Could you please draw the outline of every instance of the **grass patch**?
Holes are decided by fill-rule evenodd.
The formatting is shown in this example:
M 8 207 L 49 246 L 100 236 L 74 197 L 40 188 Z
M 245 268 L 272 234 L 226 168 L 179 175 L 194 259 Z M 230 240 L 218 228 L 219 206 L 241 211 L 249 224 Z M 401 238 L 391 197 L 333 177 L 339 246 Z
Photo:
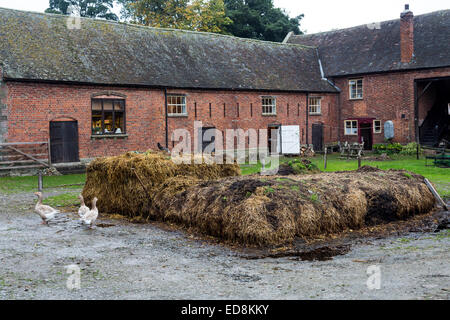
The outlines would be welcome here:
M 0 177 L 0 192 L 8 194 L 14 193 L 27 192 L 37 191 L 38 181 L 38 176 L 22 176 L 20 177 Z M 64 185 L 68 185 L 85 183 L 86 179 L 86 174 L 71 174 L 73 175 L 53 176 L 44 176 L 43 179 L 44 188 L 53 188 Z M 83 186 L 68 186 L 64 188 L 75 189 L 80 188 Z
M 43 200 L 43 203 L 49 205 L 53 207 L 63 207 L 76 206 L 80 205 L 80 201 L 77 197 L 78 194 L 74 193 L 65 193 L 58 195 L 49 197 Z
M 431 166 L 425 166 L 425 160 L 424 158 L 417 160 L 415 156 L 401 155 L 390 155 L 392 160 L 386 161 L 368 161 L 362 160 L 362 165 L 369 165 L 384 170 L 394 169 L 399 170 L 407 170 L 422 175 L 430 180 L 435 186 L 439 194 L 443 197 L 450 198 L 450 169 Z M 317 156 L 313 158 L 307 158 L 322 171 L 328 172 L 343 171 L 350 171 L 358 169 L 358 164 L 356 159 L 346 160 L 339 159 L 339 154 L 329 154 L 327 157 L 327 169 L 325 170 L 322 156 Z M 241 166 L 242 175 L 247 175 L 259 173 L 261 169 L 261 165 L 258 161 L 258 164 Z M 292 158 L 282 157 L 280 159 L 280 164 L 287 163 L 292 160 Z M 406 177 L 411 178 L 411 174 L 405 173 Z

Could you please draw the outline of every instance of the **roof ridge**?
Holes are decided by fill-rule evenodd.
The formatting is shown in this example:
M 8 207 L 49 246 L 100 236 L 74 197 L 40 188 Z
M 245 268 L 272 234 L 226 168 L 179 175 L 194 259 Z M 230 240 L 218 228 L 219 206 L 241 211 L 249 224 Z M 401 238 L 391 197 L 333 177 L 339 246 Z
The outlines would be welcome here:
M 370 22 L 368 23 L 350 27 L 331 30 L 319 32 L 309 34 L 295 35 L 291 35 L 294 37 L 301 38 L 305 38 L 311 36 L 315 36 L 332 33 L 347 31 L 360 28 L 365 27 L 368 25 L 379 23 L 388 23 L 393 22 L 400 21 L 400 18 L 395 18 L 397 19 L 393 19 L 376 22 Z M 444 9 L 442 10 L 438 10 L 414 16 L 414 18 L 422 17 L 439 13 L 444 12 L 450 12 L 450 9 Z
M 233 39 L 241 41 L 251 42 L 255 42 L 265 44 L 284 46 L 291 46 L 309 49 L 313 49 L 316 47 L 300 44 L 286 43 L 263 40 L 248 38 L 244 38 L 231 35 L 209 32 L 180 29 L 171 28 L 155 27 L 136 24 L 128 22 L 116 21 L 109 20 L 97 18 L 83 17 L 76 17 L 83 20 L 94 21 L 108 24 L 129 26 L 134 28 L 150 30 L 175 32 L 186 33 L 198 34 L 204 36 L 222 37 L 227 38 Z M 34 14 L 44 16 L 49 16 L 57 18 L 67 18 L 67 15 L 57 14 L 44 12 L 30 11 L 0 7 L 0 10 L 10 11 L 14 11 L 22 13 Z

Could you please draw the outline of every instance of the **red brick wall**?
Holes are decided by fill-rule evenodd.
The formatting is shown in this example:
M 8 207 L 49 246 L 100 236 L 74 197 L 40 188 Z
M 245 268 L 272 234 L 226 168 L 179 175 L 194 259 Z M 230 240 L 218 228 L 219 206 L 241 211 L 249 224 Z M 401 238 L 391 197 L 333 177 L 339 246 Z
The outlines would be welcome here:
M 246 130 L 250 128 L 259 129 L 267 129 L 269 124 L 300 125 L 300 142 L 306 145 L 306 94 L 286 93 L 233 92 L 225 91 L 194 91 L 172 90 L 167 93 L 177 93 L 186 95 L 187 108 L 188 114 L 188 118 L 173 118 L 169 117 L 169 136 L 170 138 L 174 129 L 187 127 L 190 131 L 192 140 L 193 140 L 193 131 L 194 121 L 202 121 L 203 126 L 213 126 L 217 129 L 223 132 L 227 129 L 236 129 L 238 128 Z M 313 94 L 322 98 L 322 116 L 310 116 L 309 121 L 309 136 L 308 143 L 311 143 L 311 124 L 321 122 L 326 124 L 337 120 L 337 115 L 336 104 L 337 98 L 337 94 Z M 261 96 L 272 96 L 276 97 L 277 109 L 277 116 L 262 116 Z M 327 127 L 324 128 L 324 136 L 326 142 L 337 141 L 337 130 L 331 130 Z M 211 116 L 210 118 L 209 105 L 211 102 Z M 195 117 L 195 109 L 197 109 L 197 117 Z M 224 103 L 225 105 L 225 117 L 224 114 Z
M 384 142 L 384 122 L 391 120 L 394 122 L 395 135 L 394 141 L 402 143 L 407 143 L 415 140 L 414 105 L 414 79 L 421 79 L 439 77 L 450 76 L 450 67 L 430 70 L 398 72 L 394 73 L 375 74 L 349 78 L 338 78 L 334 79 L 336 84 L 342 91 L 340 96 L 341 112 L 341 120 L 339 121 L 341 136 L 341 141 L 357 142 L 357 136 L 344 136 L 344 120 L 351 118 L 374 118 L 382 121 L 382 133 L 378 134 L 373 134 L 373 143 L 380 143 Z M 363 92 L 364 98 L 361 100 L 350 100 L 348 81 L 354 78 L 363 78 Z M 419 102 L 419 111 L 422 110 L 421 114 L 430 108 L 429 103 L 426 99 Z M 402 114 L 405 114 L 405 119 L 402 119 Z
M 8 141 L 14 142 L 19 141 L 44 141 L 49 138 L 49 122 L 61 118 L 71 118 L 78 121 L 80 158 L 88 158 L 105 155 L 113 155 L 132 150 L 139 150 L 144 151 L 150 148 L 155 140 L 164 141 L 164 116 L 157 101 L 163 101 L 163 93 L 159 91 L 154 91 L 139 89 L 129 89 L 115 88 L 111 90 L 126 95 L 127 132 L 130 136 L 126 139 L 113 139 L 91 140 L 91 95 L 112 88 L 24 83 L 8 82 L 8 97 L 7 101 L 8 109 Z
M 42 141 L 49 138 L 49 122 L 65 118 L 78 120 L 80 158 L 89 158 L 106 155 L 114 155 L 133 150 L 142 151 L 156 148 L 157 141 L 165 145 L 164 90 L 151 89 L 119 88 L 29 83 L 7 82 L 8 93 L 6 101 L 8 113 L 8 141 Z M 219 91 L 181 90 L 172 90 L 168 92 L 186 94 L 188 116 L 183 118 L 169 118 L 169 141 L 174 128 L 188 128 L 193 138 L 194 120 L 202 121 L 204 126 L 213 126 L 222 131 L 229 128 L 254 129 L 267 128 L 269 124 L 276 123 L 284 125 L 300 125 L 301 143 L 306 143 L 306 95 L 291 93 L 270 93 Z M 91 139 L 91 97 L 104 91 L 110 91 L 126 96 L 126 128 L 128 136 L 126 139 Z M 308 123 L 321 122 L 326 124 L 337 120 L 336 94 L 324 94 L 322 101 L 322 116 L 311 117 Z M 262 116 L 261 96 L 273 96 L 277 97 L 277 116 L 270 117 Z M 337 141 L 337 130 L 330 130 L 326 126 L 324 134 L 326 141 Z M 210 103 L 212 109 L 210 118 L 209 109 Z M 311 143 L 311 132 L 309 132 L 309 143 Z M 223 109 L 224 103 L 226 110 L 225 117 Z M 195 105 L 197 110 L 197 117 L 195 117 Z M 236 109 L 239 103 L 239 115 Z

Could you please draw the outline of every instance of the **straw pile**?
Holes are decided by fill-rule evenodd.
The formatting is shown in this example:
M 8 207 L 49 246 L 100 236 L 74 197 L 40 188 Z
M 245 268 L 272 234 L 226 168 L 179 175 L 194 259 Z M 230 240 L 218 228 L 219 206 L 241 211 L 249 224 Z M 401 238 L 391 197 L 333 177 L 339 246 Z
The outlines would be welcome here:
M 88 169 L 88 178 L 84 194 L 89 199 L 95 195 L 99 197 L 99 209 L 106 213 L 121 213 L 132 217 L 138 215 L 156 220 L 172 222 L 198 232 L 241 244 L 266 246 L 290 243 L 297 237 L 310 238 L 371 225 L 406 219 L 414 215 L 430 212 L 436 200 L 423 182 L 423 177 L 402 171 L 385 171 L 365 167 L 358 171 L 283 177 L 263 177 L 257 176 L 237 177 L 239 169 L 233 166 L 177 166 L 155 156 L 128 156 L 96 160 Z M 135 167 L 150 192 L 146 193 L 133 174 L 131 167 Z
M 240 167 L 235 164 L 226 164 L 220 165 L 203 163 L 194 165 L 186 164 L 175 164 L 170 157 L 162 153 L 152 153 L 138 154 L 130 152 L 123 155 L 112 157 L 99 158 L 90 163 L 87 169 L 87 181 L 82 195 L 89 200 L 96 196 L 99 200 L 97 204 L 102 212 L 122 214 L 132 217 L 147 215 L 152 206 L 151 201 L 155 191 L 160 189 L 160 185 L 165 183 L 174 177 L 182 177 L 185 181 L 185 185 L 191 185 L 200 179 L 207 180 L 240 175 Z

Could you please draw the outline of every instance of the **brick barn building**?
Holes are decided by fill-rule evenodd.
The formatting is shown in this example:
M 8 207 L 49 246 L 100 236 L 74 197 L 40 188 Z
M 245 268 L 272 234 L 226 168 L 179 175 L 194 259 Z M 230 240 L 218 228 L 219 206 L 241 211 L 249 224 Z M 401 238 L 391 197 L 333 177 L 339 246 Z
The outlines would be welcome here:
M 282 44 L 215 34 L 144 27 L 107 21 L 81 18 L 79 27 L 73 27 L 65 16 L 0 9 L 0 142 L 29 142 L 51 140 L 53 162 L 73 162 L 98 156 L 119 154 L 126 151 L 155 149 L 158 142 L 172 148 L 172 131 L 179 128 L 189 129 L 193 137 L 194 121 L 202 121 L 203 126 L 223 131 L 227 129 L 260 129 L 294 127 L 294 140 L 299 144 L 314 144 L 316 149 L 322 149 L 324 143 L 364 140 L 369 149 L 373 143 L 384 142 L 384 122 L 392 121 L 394 128 L 394 141 L 405 143 L 417 140 L 431 144 L 448 135 L 448 110 L 450 82 L 450 9 L 415 17 L 408 11 L 403 12 L 400 20 L 305 36 L 288 35 Z

